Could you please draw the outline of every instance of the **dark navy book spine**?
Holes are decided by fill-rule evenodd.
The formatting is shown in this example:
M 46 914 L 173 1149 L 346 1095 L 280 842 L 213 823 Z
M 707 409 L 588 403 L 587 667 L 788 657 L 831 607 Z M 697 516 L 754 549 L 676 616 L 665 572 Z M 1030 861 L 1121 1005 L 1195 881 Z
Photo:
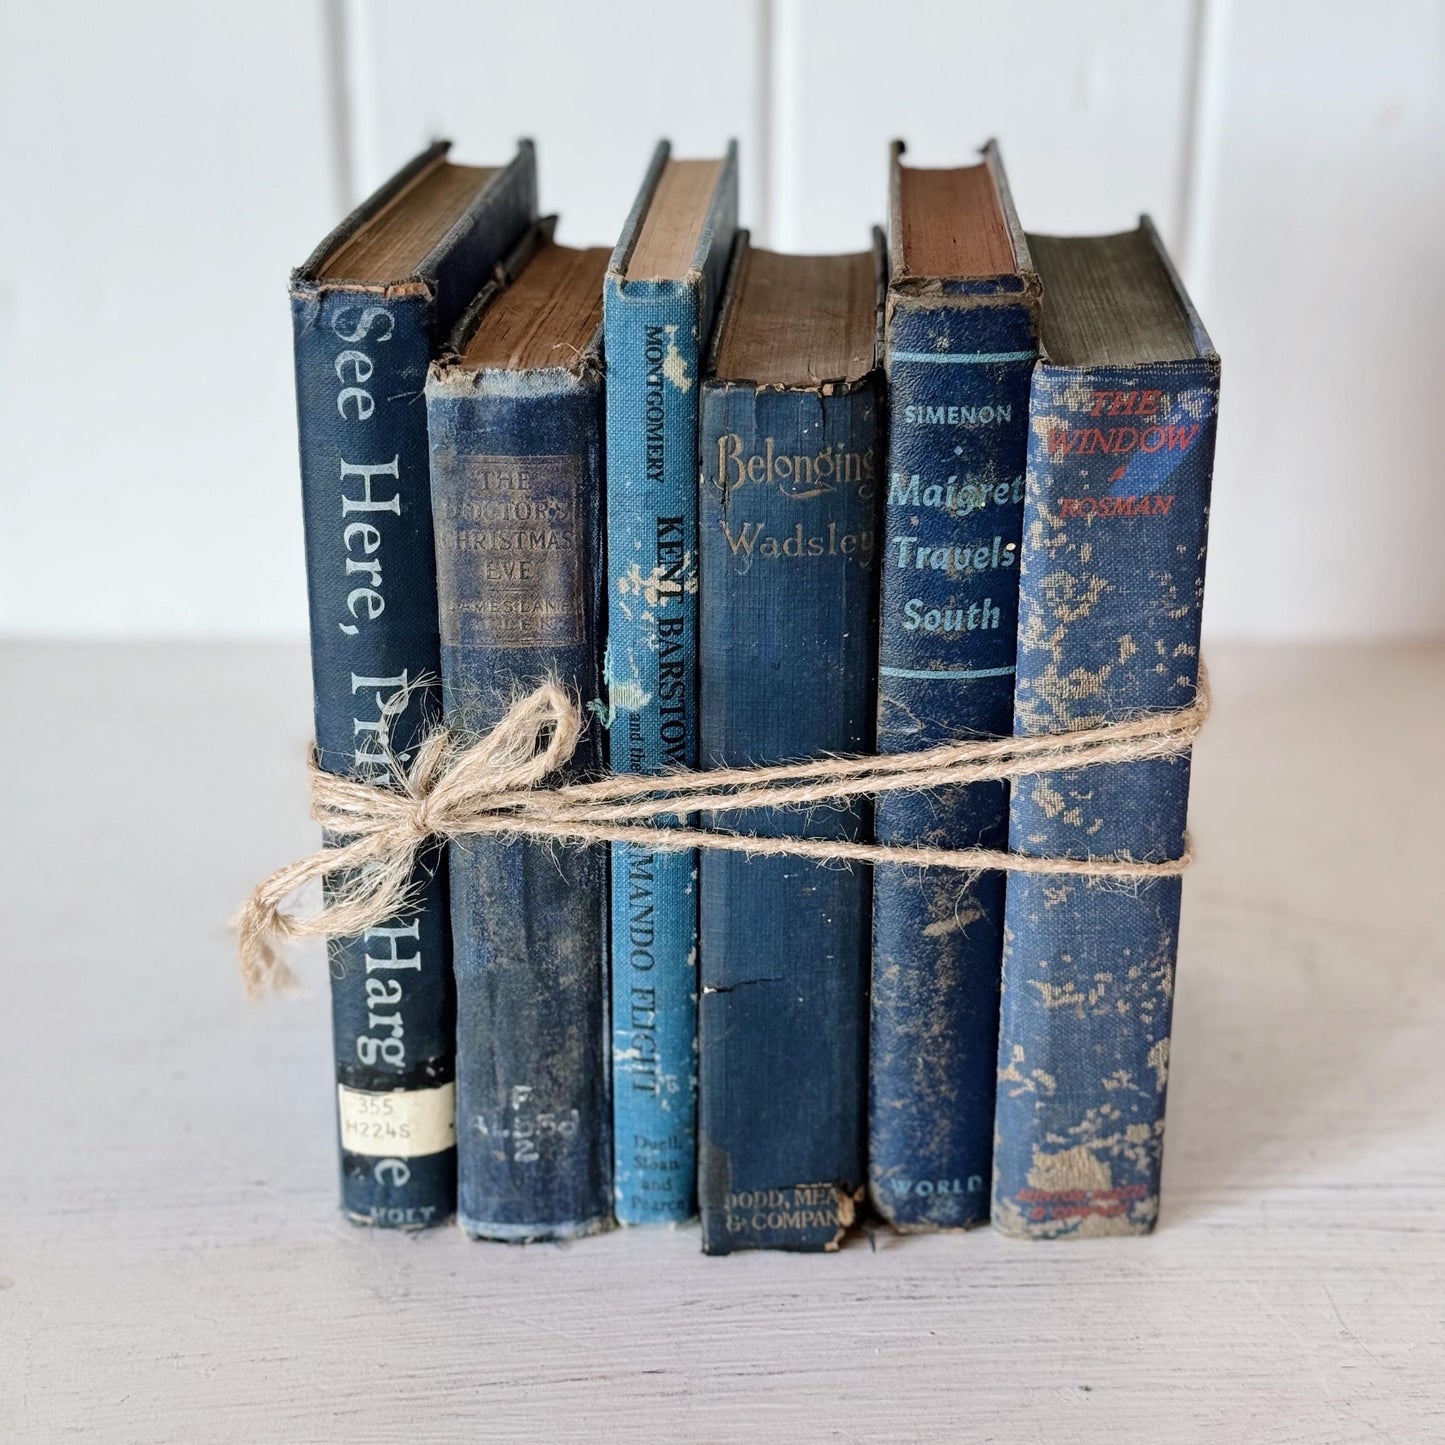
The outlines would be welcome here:
M 1218 383 L 1217 357 L 1197 361 L 1086 371 L 1040 364 L 1033 378 L 1014 730 L 1024 736 L 1080 729 L 1191 703 L 1195 697 Z M 1073 877 L 1012 874 L 1008 888 L 998 1075 L 993 1220 L 1010 1235 L 1038 1238 L 1146 1233 L 1157 1219 L 1180 896 L 1178 877 L 1128 886 Z M 1009 846 L 1031 855 L 1171 860 L 1183 852 L 1190 767 L 1187 757 L 1103 766 L 1018 780 L 1013 791 Z
M 432 303 L 425 293 L 388 298 L 377 293 L 300 287 L 293 290 L 293 316 L 318 756 L 324 769 L 385 784 L 390 775 L 387 747 L 405 764 L 417 740 L 439 718 L 438 647 L 426 422 L 421 396 L 432 348 Z M 414 907 L 357 938 L 333 940 L 328 947 L 332 988 L 343 1208 L 353 1220 L 387 1226 L 422 1226 L 450 1220 L 455 1208 L 453 1009 L 446 881 L 436 849 L 423 855 L 414 878 Z
M 886 344 L 890 414 L 888 473 L 881 562 L 878 751 L 909 752 L 972 736 L 1007 736 L 1011 725 L 1028 388 L 1037 342 L 1037 294 L 1017 277 L 1018 291 L 983 297 L 891 297 Z M 958 1229 L 987 1220 L 1004 882 L 997 872 L 967 878 L 942 870 L 889 867 L 874 872 L 869 1189 L 877 1213 L 898 1229 Z M 1007 840 L 1007 785 L 986 784 L 880 799 L 875 820 L 878 842 L 1004 848 Z
M 703 391 L 701 494 L 701 750 L 704 767 L 735 767 L 872 751 L 876 702 L 876 587 L 881 458 L 881 373 L 842 391 L 763 390 L 747 384 L 708 382 Z M 701 855 L 699 1192 L 705 1253 L 763 1248 L 807 1251 L 836 1248 L 855 1215 L 865 1184 L 869 879 L 864 867 L 705 851 Z M 778 836 L 857 839 L 870 833 L 867 807 L 823 806 L 717 816 L 721 828 Z
M 569 846 L 530 840 L 475 838 L 451 844 L 451 894 L 458 1019 L 459 1218 L 474 1237 L 516 1241 L 565 1238 L 602 1230 L 611 1220 L 611 1127 L 607 1046 L 607 852 L 605 846 Z M 574 692 L 590 723 L 566 772 L 572 780 L 594 777 L 601 765 L 600 691 L 601 531 L 603 394 L 600 362 L 594 353 L 578 371 L 474 372 L 438 365 L 428 386 L 444 705 L 450 728 L 480 734 L 497 723 L 510 702 L 550 676 Z
M 691 274 L 678 281 L 628 280 L 626 262 L 667 155 L 660 146 L 618 247 L 603 291 L 607 379 L 607 762 L 614 772 L 650 773 L 697 765 L 697 585 L 699 357 L 706 348 L 736 227 L 736 156 L 730 150 Z M 615 1136 L 614 1210 L 620 1224 L 678 1223 L 694 1215 L 696 1195 L 697 854 L 615 843 L 611 851 L 612 1006 Z
M 456 316 L 459 297 L 473 295 L 536 218 L 536 174 L 533 147 L 525 141 L 409 278 L 389 288 L 320 280 L 327 257 L 444 157 L 449 143 L 439 141 L 409 163 L 330 234 L 292 277 L 291 291 L 318 759 L 322 768 L 385 785 L 440 715 L 438 630 L 424 383 L 438 338 Z M 450 1220 L 456 1206 L 454 1008 L 445 864 L 441 849 L 429 849 L 418 860 L 409 909 L 360 937 L 329 942 L 343 1209 L 356 1222 L 406 1228 Z

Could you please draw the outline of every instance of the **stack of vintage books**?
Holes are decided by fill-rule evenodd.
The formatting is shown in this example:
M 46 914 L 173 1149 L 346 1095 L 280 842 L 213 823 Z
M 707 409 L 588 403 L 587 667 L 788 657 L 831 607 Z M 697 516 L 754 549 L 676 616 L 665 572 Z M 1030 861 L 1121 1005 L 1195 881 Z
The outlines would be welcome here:
M 567 249 L 537 212 L 534 150 L 528 143 L 502 168 L 456 166 L 441 143 L 418 157 L 325 240 L 291 281 L 320 765 L 383 785 L 436 721 L 482 734 L 539 678 L 559 678 L 589 706 L 572 778 L 920 750 L 954 739 L 1065 733 L 1193 702 L 1220 363 L 1148 220 L 1124 235 L 1059 239 L 1021 230 L 995 146 L 962 169 L 918 169 L 892 158 L 887 230 L 849 256 L 803 257 L 760 250 L 737 227 L 737 157 L 679 161 L 658 147 L 615 251 Z M 331 947 L 343 1208 L 357 1222 L 413 1228 L 457 1218 L 472 1236 L 520 1242 L 701 1217 L 703 1249 L 831 1250 L 870 1210 L 898 1230 L 958 1229 L 984 1222 L 1028 1238 L 1148 1231 L 1157 1215 L 1180 886 L 1172 875 L 1126 887 L 1085 875 L 830 865 L 795 857 L 478 837 L 428 849 L 418 863 L 414 909 Z M 1043 858 L 1173 860 L 1183 851 L 1189 761 L 1181 755 L 892 795 L 868 805 L 768 809 L 716 821 L 757 834 L 1001 849 Z

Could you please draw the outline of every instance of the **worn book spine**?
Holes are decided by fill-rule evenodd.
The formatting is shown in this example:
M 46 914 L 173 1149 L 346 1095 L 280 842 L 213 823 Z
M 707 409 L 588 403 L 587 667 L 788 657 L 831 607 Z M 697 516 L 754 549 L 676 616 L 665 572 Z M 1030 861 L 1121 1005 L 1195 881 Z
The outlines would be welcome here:
M 798 391 L 712 381 L 704 385 L 702 436 L 701 750 L 704 766 L 732 767 L 872 752 L 876 703 L 877 526 L 882 472 L 881 371 L 845 388 Z M 701 855 L 701 936 L 699 1189 L 704 1251 L 716 1255 L 743 1249 L 822 1250 L 836 1248 L 855 1215 L 865 1184 L 869 879 L 864 867 L 703 851 Z M 869 809 L 858 805 L 718 815 L 716 826 L 774 836 L 855 839 L 869 836 Z
M 886 351 L 890 408 L 888 472 L 881 564 L 878 748 L 883 753 L 920 750 L 946 741 L 1010 733 L 1029 378 L 1037 347 L 1038 287 L 1032 275 L 1000 278 L 978 287 L 947 281 L 928 294 L 890 296 Z M 899 1229 L 959 1229 L 988 1219 L 997 1015 L 1004 898 L 1003 876 L 886 866 L 875 871 L 871 1022 L 870 1193 L 879 1215 Z M 987 783 L 883 798 L 876 811 L 878 842 L 1003 848 L 1007 841 L 1007 786 Z
M 438 632 L 426 421 L 422 393 L 436 338 L 454 316 L 463 287 L 475 290 L 535 216 L 535 162 L 525 144 L 416 277 L 393 289 L 321 283 L 316 276 L 324 256 L 398 194 L 447 147 L 441 142 L 408 166 L 332 234 L 292 279 L 291 292 L 318 760 L 324 769 L 385 785 L 391 775 L 388 751 L 404 765 L 417 741 L 440 717 Z M 455 1212 L 454 1013 L 446 875 L 441 851 L 424 850 L 413 879 L 412 907 L 361 935 L 329 942 L 343 1211 L 356 1222 L 403 1228 L 440 1224 Z
M 607 635 L 608 763 L 613 772 L 649 773 L 697 765 L 697 482 L 699 355 L 709 336 L 736 220 L 736 163 L 730 153 L 701 248 L 703 264 L 681 281 L 627 280 L 624 266 L 667 154 L 660 148 L 607 276 L 604 294 L 604 328 L 607 365 Z M 615 1155 L 614 1208 L 619 1224 L 676 1223 L 692 1217 L 696 1206 L 696 1115 L 697 865 L 695 853 L 613 844 L 611 856 Z
M 387 300 L 331 291 L 293 297 L 318 759 L 323 769 L 383 784 L 390 776 L 387 745 L 403 760 L 439 715 L 438 652 L 425 416 L 417 402 L 431 353 L 431 306 L 425 294 Z M 344 1209 L 356 1221 L 395 1226 L 428 1226 L 451 1218 L 455 1201 L 453 1018 L 446 881 L 437 849 L 423 854 L 413 880 L 414 907 L 357 937 L 332 940 L 329 945 Z
M 1219 365 L 1204 337 L 1201 361 L 1085 371 L 1040 364 L 1033 379 L 1014 730 L 1024 736 L 1081 729 L 1191 703 L 1195 696 Z M 1180 893 L 1177 876 L 1129 886 L 1077 877 L 1012 874 L 1009 878 L 999 1052 L 993 1220 L 1007 1234 L 1035 1238 L 1146 1233 L 1157 1220 Z M 1021 779 L 1013 790 L 1010 847 L 1030 855 L 1173 860 L 1183 851 L 1190 764 L 1186 757 L 1126 763 Z
M 609 1223 L 611 1172 L 606 960 L 607 856 L 605 847 L 475 837 L 451 844 L 451 891 L 458 1016 L 459 1218 L 474 1237 L 516 1241 L 563 1238 L 594 1232 Z M 601 765 L 601 727 L 593 705 L 600 696 L 602 385 L 600 356 L 595 351 L 575 369 L 465 371 L 439 362 L 428 385 L 444 704 L 448 726 L 472 735 L 495 726 L 511 701 L 549 676 L 562 682 L 583 703 L 589 723 L 565 775 L 573 781 L 594 777 Z

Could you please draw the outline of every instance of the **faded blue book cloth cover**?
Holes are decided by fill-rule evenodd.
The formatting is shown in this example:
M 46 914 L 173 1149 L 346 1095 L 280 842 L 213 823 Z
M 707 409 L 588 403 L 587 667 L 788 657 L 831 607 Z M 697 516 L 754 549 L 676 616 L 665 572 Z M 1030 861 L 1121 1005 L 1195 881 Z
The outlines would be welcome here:
M 742 767 L 873 752 L 876 706 L 876 576 L 883 453 L 882 379 L 877 340 L 881 234 L 874 254 L 853 258 L 874 286 L 866 357 L 844 377 L 820 377 L 815 385 L 772 385 L 708 376 L 702 402 L 700 594 L 701 752 L 704 767 Z M 806 1251 L 836 1248 L 855 1216 L 866 1182 L 867 977 L 870 927 L 868 870 L 862 866 L 701 850 L 699 1199 L 705 1253 L 761 1248 Z M 869 807 L 857 803 L 715 815 L 709 825 L 766 836 L 858 839 L 870 836 Z M 749 255 L 741 237 L 733 277 Z M 734 284 L 718 329 L 725 334 Z
M 1193 335 L 1197 358 L 1129 367 L 1069 368 L 1042 359 L 1033 377 L 1014 729 L 1023 736 L 1072 731 L 1192 703 L 1195 698 L 1219 372 L 1219 360 L 1180 288 L 1179 300 Z M 1071 876 L 1009 876 L 999 1051 L 993 1221 L 1006 1234 L 1035 1238 L 1146 1233 L 1157 1219 L 1181 887 L 1177 876 L 1130 885 Z M 1102 766 L 1018 780 L 1013 792 L 1010 847 L 1030 855 L 1171 860 L 1183 852 L 1190 767 L 1187 757 Z
M 1013 680 L 1029 378 L 1037 348 L 1039 288 L 994 146 L 983 157 L 1007 230 L 1014 265 L 1003 274 L 957 278 L 911 274 L 903 250 L 895 151 L 885 352 L 890 416 L 881 570 L 877 751 L 887 754 L 1011 732 Z M 947 870 L 884 866 L 874 871 L 871 1025 L 869 1181 L 873 1207 L 893 1227 L 909 1230 L 962 1228 L 988 1219 L 1004 883 L 998 872 L 965 877 Z M 1007 785 L 984 784 L 880 798 L 875 825 L 879 843 L 1001 848 L 1007 844 Z
M 482 296 L 458 327 L 451 352 L 434 363 L 427 385 L 445 716 L 451 730 L 479 736 L 499 722 L 510 703 L 548 677 L 560 681 L 582 704 L 588 724 L 563 779 L 595 778 L 601 768 L 600 651 L 602 561 L 603 383 L 600 323 L 588 344 L 557 362 L 532 366 L 475 363 L 459 354 L 503 289 L 500 283 Z M 457 1004 L 458 1217 L 473 1237 L 515 1241 L 564 1238 L 595 1232 L 610 1223 L 611 1129 L 607 1051 L 607 854 L 605 845 L 577 846 L 538 840 L 473 837 L 450 844 L 451 910 Z M 599 309 L 604 252 L 596 252 L 595 291 Z M 544 258 L 523 256 L 507 267 L 513 273 Z M 550 221 L 526 248 L 550 242 Z
M 324 769 L 385 784 L 390 775 L 388 748 L 404 766 L 418 738 L 440 716 L 436 685 L 439 659 L 424 382 L 437 340 L 535 218 L 535 161 L 527 142 L 510 164 L 486 179 L 461 215 L 410 274 L 386 282 L 349 280 L 329 263 L 445 161 L 447 145 L 439 142 L 407 166 L 335 230 L 291 277 L 291 292 L 318 758 Z M 455 1210 L 454 1014 L 445 870 L 438 849 L 422 856 L 414 881 L 415 907 L 357 937 L 329 943 L 343 1210 L 358 1222 L 401 1228 L 448 1221 Z
M 650 773 L 698 764 L 696 651 L 699 359 L 710 333 L 737 222 L 736 150 L 730 147 L 719 173 L 690 267 L 680 280 L 629 278 L 628 266 L 670 156 L 665 142 L 658 147 L 612 259 L 605 284 L 604 321 L 607 374 L 607 533 L 606 672 L 609 766 L 615 772 Z M 697 916 L 696 857 L 692 851 L 661 851 L 614 843 L 611 864 L 615 1153 L 614 1208 L 619 1224 L 680 1222 L 695 1213 Z

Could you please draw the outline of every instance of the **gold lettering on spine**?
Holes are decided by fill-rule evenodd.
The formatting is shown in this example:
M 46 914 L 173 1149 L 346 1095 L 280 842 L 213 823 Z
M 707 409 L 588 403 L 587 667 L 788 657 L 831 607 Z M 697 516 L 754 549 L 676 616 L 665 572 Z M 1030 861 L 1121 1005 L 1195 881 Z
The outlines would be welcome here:
M 452 467 L 467 478 L 462 486 L 437 499 L 435 513 L 441 607 L 440 626 L 443 645 L 497 648 L 554 647 L 578 644 L 583 638 L 583 562 L 578 532 L 582 466 L 577 455 L 517 457 L 476 454 L 458 457 Z

